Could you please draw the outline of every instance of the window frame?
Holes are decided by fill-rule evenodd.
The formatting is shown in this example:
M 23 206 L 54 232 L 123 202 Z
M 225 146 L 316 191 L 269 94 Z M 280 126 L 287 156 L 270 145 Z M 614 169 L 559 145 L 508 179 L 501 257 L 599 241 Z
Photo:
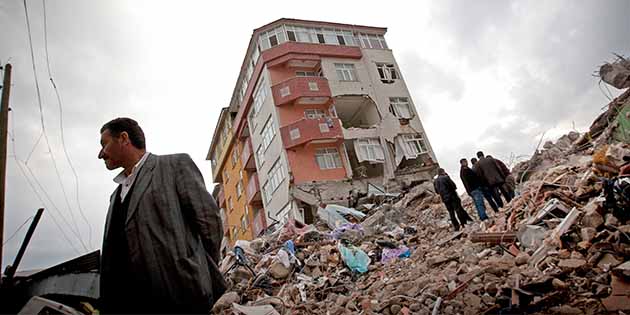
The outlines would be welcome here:
M 355 65 L 351 63 L 334 63 L 335 71 L 337 75 L 337 77 L 339 81 L 348 82 L 357 82 L 358 80 L 358 76 Z M 345 77 L 347 76 L 348 78 Z
M 416 157 L 422 154 L 428 153 L 428 148 L 426 144 L 424 139 L 424 135 L 420 133 L 415 134 L 402 134 L 403 141 L 407 147 L 410 153 L 414 153 Z
M 383 146 L 378 138 L 365 138 L 361 139 L 357 139 L 359 146 L 359 150 L 365 149 L 365 156 L 367 160 L 380 161 L 384 161 L 385 158 Z M 380 157 L 378 156 L 380 151 Z
M 318 166 L 321 170 L 329 170 L 343 168 L 343 161 L 341 160 L 341 156 L 338 148 L 334 147 L 328 147 L 316 149 L 315 154 L 315 161 Z M 322 163 L 319 161 L 323 161 L 324 167 L 322 167 Z
M 408 97 L 389 97 L 390 106 L 389 109 L 392 114 L 396 117 L 400 119 L 411 119 L 415 117 L 415 113 L 413 110 L 412 105 Z M 401 106 L 405 106 L 409 117 L 403 117 L 401 110 Z

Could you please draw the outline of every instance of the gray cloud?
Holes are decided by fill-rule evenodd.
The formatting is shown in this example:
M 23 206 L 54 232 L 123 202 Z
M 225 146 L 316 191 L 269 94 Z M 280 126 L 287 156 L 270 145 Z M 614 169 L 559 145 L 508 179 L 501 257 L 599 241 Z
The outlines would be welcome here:
M 440 161 L 454 178 L 458 178 L 458 160 L 482 149 L 498 157 L 507 157 L 510 153 L 529 154 L 536 142 L 536 134 L 559 124 L 575 121 L 578 128 L 587 126 L 606 102 L 590 74 L 613 52 L 630 54 L 629 21 L 626 16 L 630 5 L 627 1 L 586 2 L 448 1 L 413 4 L 393 4 L 392 14 L 383 14 L 382 4 L 368 6 L 363 2 L 328 2 L 306 12 L 292 3 L 278 4 L 271 10 L 242 11 L 243 3 L 228 3 L 220 11 L 204 1 L 186 3 L 186 7 L 158 1 L 142 2 L 112 1 L 90 2 L 61 0 L 47 1 L 51 66 L 63 98 L 66 142 L 81 182 L 80 200 L 93 229 L 91 249 L 99 248 L 109 194 L 115 188 L 111 179 L 116 173 L 107 172 L 96 158 L 98 150 L 98 130 L 105 121 L 118 116 L 133 116 L 143 124 L 151 151 L 158 153 L 189 152 L 205 174 L 207 184 L 211 182 L 209 163 L 204 160 L 219 109 L 228 103 L 252 29 L 283 16 L 389 27 L 388 40 L 395 53 L 400 52 L 399 64 L 414 100 L 424 114 L 424 125 L 447 124 L 458 111 L 457 106 L 487 106 L 494 102 L 493 95 L 487 95 L 487 105 L 465 99 L 472 86 L 466 81 L 469 74 L 484 71 L 508 74 L 512 84 L 507 93 L 513 103 L 498 110 L 506 117 L 516 117 L 512 126 L 490 120 L 470 121 L 452 128 L 458 137 L 449 137 L 428 129 L 428 134 Z M 17 155 L 24 160 L 40 133 L 39 110 L 36 101 L 22 3 L 18 1 L 0 1 L 0 61 L 5 62 L 10 56 L 14 69 L 11 124 L 15 129 Z M 10 159 L 8 175 L 6 236 L 41 206 L 47 206 L 47 211 L 23 262 L 23 268 L 40 268 L 77 256 L 51 219 L 55 217 L 76 247 L 79 242 L 48 201 L 41 203 Z M 65 161 L 60 141 L 59 114 L 53 91 L 47 79 L 43 41 L 41 1 L 28 1 L 46 122 L 52 148 L 76 218 L 81 223 L 76 207 L 72 173 Z M 40 142 L 29 164 L 63 215 L 70 218 L 47 148 Z M 23 230 L 5 249 L 5 266 L 13 258 L 23 235 Z M 440 38 L 448 47 L 448 52 L 436 59 L 433 45 L 424 38 Z M 431 110 L 445 105 L 430 102 L 435 98 L 446 99 L 454 108 L 446 114 Z M 479 139 L 469 136 L 467 130 L 486 129 Z M 479 149 L 480 140 L 491 137 L 497 141 Z M 87 237 L 87 226 L 80 225 L 82 237 Z M 451 60 L 457 62 L 457 68 L 443 66 Z M 537 123 L 537 128 L 525 131 L 522 127 Z M 427 19 L 415 17 L 424 12 Z

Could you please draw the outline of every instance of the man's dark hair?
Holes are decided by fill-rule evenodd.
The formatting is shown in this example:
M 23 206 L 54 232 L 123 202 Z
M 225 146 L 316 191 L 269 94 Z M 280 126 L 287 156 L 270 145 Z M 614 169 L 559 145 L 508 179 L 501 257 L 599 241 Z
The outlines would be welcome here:
M 466 158 L 462 158 L 461 160 L 460 158 L 460 164 L 463 162 L 467 162 L 467 159 Z
M 476 154 L 478 158 L 482 158 L 484 157 L 484 153 L 482 151 L 478 151 Z
M 444 169 L 443 168 L 439 168 L 438 170 L 438 174 L 441 175 L 445 175 L 446 173 Z
M 108 129 L 113 137 L 119 137 L 122 132 L 126 132 L 129 136 L 130 141 L 133 146 L 139 149 L 146 149 L 145 138 L 143 131 L 136 121 L 130 118 L 116 118 L 104 124 L 100 131 L 102 133 Z
M 474 164 L 478 161 L 477 158 L 473 158 L 475 157 L 471 158 L 471 163 Z

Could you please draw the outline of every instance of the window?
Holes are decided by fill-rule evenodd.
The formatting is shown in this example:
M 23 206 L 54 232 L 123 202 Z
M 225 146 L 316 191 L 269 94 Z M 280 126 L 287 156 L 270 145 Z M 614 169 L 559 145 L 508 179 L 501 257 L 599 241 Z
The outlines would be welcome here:
M 268 147 L 271 143 L 276 134 L 276 129 L 275 122 L 272 115 L 270 115 L 262 129 L 261 133 L 262 137 L 262 144 L 263 152 L 267 150 Z
M 384 49 L 388 49 L 387 45 L 383 36 L 382 35 L 366 34 L 359 34 L 362 49 L 363 48 Z
M 228 209 L 230 212 L 234 210 L 232 201 L 232 197 L 230 196 L 227 201 L 227 205 Z
M 335 63 L 335 67 L 338 78 L 341 81 L 357 81 L 357 77 L 355 67 L 353 64 L 343 64 Z
M 253 103 L 252 109 L 250 113 L 250 118 L 252 119 L 256 117 L 260 111 L 263 104 L 268 94 L 268 86 L 266 81 L 263 77 L 259 82 L 254 92 Z
M 408 98 L 404 97 L 390 97 L 390 111 L 395 117 L 409 119 L 413 117 L 413 113 L 410 106 Z
M 300 130 L 299 128 L 295 128 L 290 130 L 290 139 L 293 140 L 299 139 L 301 137 Z
M 237 184 L 236 190 L 237 194 L 237 197 L 240 198 L 242 194 L 243 190 L 243 172 L 244 171 L 240 170 L 239 175 L 239 180 Z
M 256 151 L 256 158 L 258 165 L 259 168 L 263 165 L 265 161 L 264 156 L 264 149 L 262 145 L 263 144 L 259 145 Z
M 237 182 L 236 190 L 237 194 L 237 198 L 240 198 L 242 194 L 243 187 L 242 180 L 239 180 L 238 184 Z
M 395 66 L 392 64 L 386 64 L 378 63 L 376 64 L 378 73 L 380 78 L 383 83 L 393 83 L 397 78 L 398 80 L 398 75 Z
M 335 148 L 325 148 L 316 150 L 315 158 L 318 165 L 320 169 L 333 169 L 342 167 L 341 159 L 338 150 Z
M 285 97 L 291 94 L 289 85 L 284 87 L 279 90 L 279 92 L 281 97 Z
M 308 119 L 318 119 L 326 117 L 326 115 L 324 111 L 320 109 L 306 109 L 304 110 L 305 118 Z
M 243 233 L 247 231 L 248 222 L 247 215 L 243 215 L 242 217 L 241 215 L 241 230 Z
M 319 91 L 318 83 L 316 82 L 308 82 L 309 90 L 312 91 Z
M 263 195 L 265 198 L 265 203 L 269 202 L 273 194 L 278 188 L 285 178 L 287 173 L 283 163 L 282 162 L 281 158 L 278 158 L 267 174 L 268 178 L 267 182 L 263 186 Z
M 320 77 L 321 75 L 321 73 L 320 72 L 312 71 L 296 71 L 296 76 L 299 77 Z
M 229 172 L 228 174 L 227 170 L 223 170 L 223 176 L 225 184 L 227 184 L 229 181 Z
M 286 41 L 284 30 L 283 26 L 280 26 L 274 29 L 263 33 L 260 37 L 260 45 L 262 46 L 262 50 L 268 49 Z
M 358 139 L 359 153 L 363 160 L 378 161 L 384 161 L 384 155 L 383 148 L 380 143 L 379 139 L 373 138 L 368 139 Z
M 415 154 L 416 156 L 421 154 L 427 152 L 427 148 L 422 135 L 420 134 L 404 134 L 406 135 L 402 135 L 404 143 L 406 144 L 408 149 L 410 153 Z
M 237 147 L 234 147 L 231 158 L 232 158 L 232 165 L 234 168 L 237 164 L 238 160 L 238 151 Z
M 320 122 L 319 127 L 321 133 L 325 133 L 330 132 L 330 127 L 328 123 L 321 123 Z

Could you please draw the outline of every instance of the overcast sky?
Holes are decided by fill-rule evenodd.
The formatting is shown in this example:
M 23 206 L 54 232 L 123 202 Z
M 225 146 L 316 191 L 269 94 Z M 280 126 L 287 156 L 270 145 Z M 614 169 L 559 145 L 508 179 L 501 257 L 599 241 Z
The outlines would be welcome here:
M 98 158 L 100 126 L 114 117 L 127 116 L 137 119 L 145 131 L 149 151 L 159 154 L 186 152 L 197 162 L 211 188 L 211 168 L 205 158 L 220 108 L 227 106 L 253 29 L 283 17 L 388 27 L 386 38 L 395 55 L 439 161 L 455 179 L 459 177 L 458 159 L 472 156 L 479 149 L 500 158 L 531 154 L 542 132 L 550 139 L 574 129 L 584 131 L 608 101 L 592 73 L 615 53 L 630 55 L 630 2 L 626 1 L 387 1 L 320 1 L 307 5 L 292 1 L 274 2 L 227 1 L 218 6 L 215 1 L 46 1 L 50 68 L 62 98 L 65 142 L 79 179 L 79 199 L 85 220 L 79 210 L 74 177 L 61 146 L 60 111 L 48 76 L 45 56 L 42 0 L 27 0 L 45 123 L 52 155 L 43 140 L 36 146 L 27 164 L 46 192 L 35 183 L 32 190 L 13 157 L 25 161 L 42 131 L 29 47 L 23 1 L 5 0 L 0 2 L 0 62 L 13 64 L 10 127 L 15 146 L 9 145 L 5 240 L 40 207 L 47 208 L 19 269 L 44 268 L 100 247 L 109 196 L 116 186 L 111 179 L 118 173 L 107 171 Z M 12 262 L 26 230 L 26 226 L 5 246 L 3 266 Z M 67 197 L 67 203 L 50 156 L 54 155 Z M 31 181 L 35 181 L 28 169 L 23 168 Z M 620 92 L 610 87 L 613 96 Z

